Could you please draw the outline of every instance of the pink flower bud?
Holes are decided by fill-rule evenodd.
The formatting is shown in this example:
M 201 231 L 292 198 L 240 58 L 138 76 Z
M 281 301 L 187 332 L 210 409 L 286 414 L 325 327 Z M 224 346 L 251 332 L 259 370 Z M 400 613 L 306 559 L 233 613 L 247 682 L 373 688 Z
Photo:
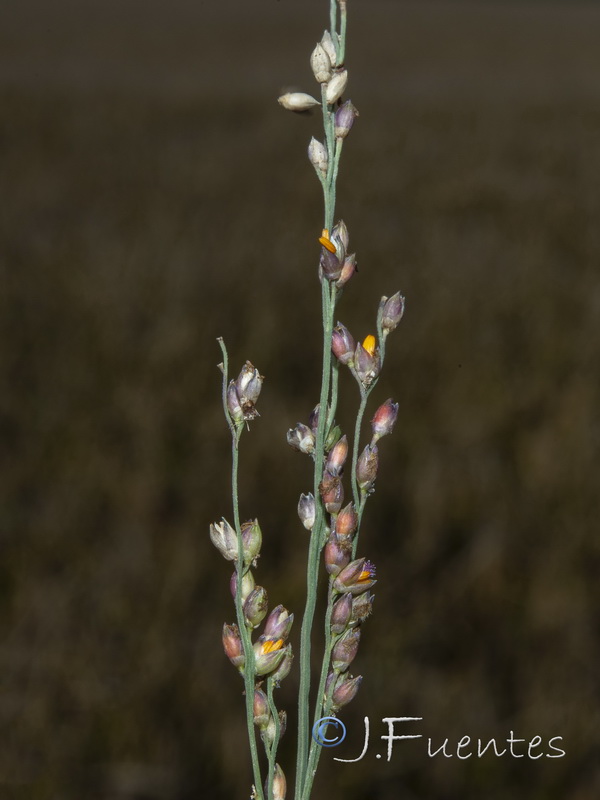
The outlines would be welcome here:
M 343 675 L 341 679 L 338 681 L 332 694 L 332 711 L 337 711 L 342 707 L 346 705 L 353 700 L 357 693 L 362 681 L 362 676 L 353 677 L 348 675 Z
M 361 594 L 372 587 L 376 583 L 375 576 L 376 573 L 374 565 L 364 558 L 353 561 L 343 568 L 336 578 L 333 585 L 337 592 L 349 592 L 355 595 Z
M 353 503 L 351 502 L 343 509 L 339 513 L 335 522 L 335 530 L 337 535 L 342 538 L 351 537 L 356 530 L 358 523 L 358 515 L 355 510 Z
M 355 657 L 357 652 L 360 640 L 360 628 L 356 627 L 345 632 L 335 644 L 332 653 L 332 667 L 336 670 L 344 673 Z
M 280 638 L 286 640 L 293 625 L 294 615 L 289 613 L 281 604 L 274 608 L 267 618 L 264 631 L 265 636 L 276 639 Z
M 253 706 L 254 712 L 254 723 L 261 729 L 266 728 L 270 717 L 270 713 L 268 699 L 264 691 L 256 687 L 254 695 L 254 702 Z
M 392 432 L 397 418 L 399 406 L 390 398 L 378 408 L 372 420 L 372 426 L 374 443 L 380 438 Z
M 342 263 L 337 254 L 323 246 L 321 247 L 320 266 L 320 273 L 329 281 L 337 281 L 341 275 L 343 261 Z
M 341 476 L 348 453 L 348 442 L 345 434 L 332 448 L 328 455 L 326 463 L 326 468 L 327 472 L 334 476 Z
M 343 486 L 340 478 L 324 471 L 323 479 L 319 486 L 319 491 L 327 512 L 331 514 L 337 514 L 340 510 L 343 502 L 344 496 Z
M 222 639 L 225 653 L 234 666 L 239 669 L 243 668 L 245 661 L 244 652 L 238 626 L 235 624 L 230 625 L 225 624 L 223 628 Z
M 351 129 L 357 116 L 359 116 L 358 112 L 350 100 L 348 100 L 337 109 L 335 115 L 335 138 L 342 139 L 347 136 Z
M 258 586 L 250 592 L 244 603 L 243 609 L 247 623 L 253 628 L 258 627 L 266 615 L 268 608 L 268 600 L 267 593 L 264 587 Z
M 386 335 L 397 327 L 403 315 L 405 306 L 405 299 L 398 291 L 390 298 L 383 297 L 380 306 L 381 320 L 381 324 L 384 335 Z
M 357 271 L 356 254 L 353 253 L 347 256 L 343 264 L 340 276 L 336 283 L 336 288 L 343 288 Z
M 353 605 L 353 597 L 351 593 L 345 593 L 334 603 L 331 618 L 331 632 L 334 634 L 340 634 L 346 629 L 352 613 Z
M 377 475 L 378 467 L 378 449 L 376 444 L 366 446 L 359 457 L 356 468 L 356 477 L 360 488 L 364 491 L 370 491 L 374 484 Z
M 309 422 L 309 426 L 316 438 L 318 427 L 319 418 L 320 412 L 320 404 L 317 404 L 310 414 L 308 422 Z
M 342 324 L 338 322 L 332 333 L 332 350 L 334 354 L 342 364 L 351 365 L 354 363 L 354 357 L 356 349 L 356 343 L 353 337 L 347 328 Z
M 236 386 L 234 381 L 230 381 L 227 391 L 227 404 L 228 412 L 235 426 L 242 424 L 244 421 L 244 414 Z
M 350 562 L 351 547 L 350 542 L 339 538 L 335 533 L 331 533 L 324 549 L 325 570 L 331 575 L 339 575 L 340 571 Z

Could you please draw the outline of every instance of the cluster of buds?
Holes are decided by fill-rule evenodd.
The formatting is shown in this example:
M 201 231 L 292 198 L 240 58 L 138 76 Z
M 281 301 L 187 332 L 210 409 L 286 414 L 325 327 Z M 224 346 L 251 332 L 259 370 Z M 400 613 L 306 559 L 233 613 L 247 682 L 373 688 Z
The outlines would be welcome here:
M 236 380 L 230 382 L 227 391 L 227 407 L 229 416 L 235 427 L 240 427 L 245 422 L 256 418 L 258 414 L 255 405 L 261 390 L 264 378 L 248 360 Z
M 312 411 L 308 420 L 308 424 L 299 421 L 294 428 L 289 429 L 286 436 L 288 444 L 294 449 L 300 452 L 313 456 L 316 444 L 316 441 L 319 419 L 320 408 L 318 404 Z M 341 432 L 340 427 L 334 424 L 328 432 L 324 447 L 327 453 L 334 447 L 341 437 Z

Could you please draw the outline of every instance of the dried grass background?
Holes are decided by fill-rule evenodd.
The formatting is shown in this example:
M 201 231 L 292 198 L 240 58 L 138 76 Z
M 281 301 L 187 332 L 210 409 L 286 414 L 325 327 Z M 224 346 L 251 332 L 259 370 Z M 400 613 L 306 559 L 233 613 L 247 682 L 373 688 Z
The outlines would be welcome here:
M 259 516 L 266 539 L 257 575 L 276 602 L 301 612 L 307 539 L 294 513 L 298 494 L 311 488 L 310 464 L 285 444 L 285 432 L 316 403 L 319 364 L 317 246 L 321 220 L 319 188 L 304 154 L 308 139 L 320 131 L 319 116 L 293 118 L 274 101 L 288 85 L 312 91 L 307 57 L 328 18 L 324 0 L 56 2 L 8 1 L 0 12 L 0 324 L 1 548 L 0 569 L 0 798 L 10 800 L 173 800 L 247 798 L 249 782 L 240 681 L 220 650 L 221 623 L 233 620 L 227 566 L 208 542 L 208 523 L 229 512 L 228 439 L 219 404 L 218 335 L 226 337 L 235 369 L 250 357 L 266 376 L 260 419 L 242 441 L 242 517 Z M 375 743 L 362 763 L 343 766 L 324 753 L 314 799 L 379 800 L 592 800 L 599 795 L 600 622 L 598 504 L 600 285 L 600 11 L 592 4 L 350 1 L 351 98 L 362 113 L 344 152 L 338 205 L 359 256 L 359 274 L 344 295 L 339 316 L 359 337 L 371 332 L 378 298 L 400 288 L 407 296 L 407 315 L 393 338 L 375 402 L 392 395 L 401 403 L 395 436 L 382 442 L 382 465 L 359 550 L 379 565 L 375 614 L 368 622 L 354 672 L 366 676 L 359 696 L 344 716 L 350 732 L 341 757 L 356 757 L 362 743 L 362 718 L 369 714 Z M 391 763 L 375 759 L 383 716 L 424 716 L 419 733 L 442 739 L 564 736 L 564 759 L 427 758 L 425 741 L 397 743 Z M 295 672 L 279 692 L 291 718 L 281 760 L 292 778 Z M 348 379 L 339 419 L 349 427 L 356 397 Z

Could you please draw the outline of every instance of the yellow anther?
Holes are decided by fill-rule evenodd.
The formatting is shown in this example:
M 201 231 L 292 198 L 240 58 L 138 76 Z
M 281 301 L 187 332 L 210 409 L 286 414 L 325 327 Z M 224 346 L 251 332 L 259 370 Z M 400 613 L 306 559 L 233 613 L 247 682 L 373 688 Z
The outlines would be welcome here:
M 322 234 L 318 241 L 324 247 L 331 253 L 335 253 L 336 251 L 335 245 L 332 243 L 329 237 L 329 233 L 328 229 L 323 229 Z
M 281 649 L 284 643 L 283 638 L 278 640 L 268 640 L 263 644 L 262 648 L 263 654 L 267 654 L 274 651 Z
M 372 356 L 374 355 L 376 348 L 376 338 L 372 335 L 368 335 L 363 342 L 363 348 Z

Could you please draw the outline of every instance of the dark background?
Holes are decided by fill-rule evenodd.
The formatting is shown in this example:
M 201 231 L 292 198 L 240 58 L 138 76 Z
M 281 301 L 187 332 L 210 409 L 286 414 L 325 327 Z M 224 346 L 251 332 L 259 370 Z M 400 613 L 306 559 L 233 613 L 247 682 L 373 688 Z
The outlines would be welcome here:
M 258 420 L 242 441 L 242 518 L 258 516 L 266 538 L 257 574 L 272 599 L 301 615 L 307 537 L 295 514 L 298 494 L 311 488 L 310 463 L 285 444 L 285 431 L 316 404 L 320 366 L 317 244 L 322 219 L 319 187 L 305 156 L 310 135 L 320 136 L 320 116 L 296 117 L 277 107 L 276 96 L 290 86 L 314 92 L 307 57 L 329 19 L 326 0 L 4 2 L 0 11 L 0 350 L 1 522 L 0 597 L 0 797 L 5 800 L 169 800 L 247 798 L 249 781 L 240 681 L 221 651 L 221 625 L 235 616 L 227 587 L 230 569 L 208 542 L 208 522 L 230 516 L 228 436 L 220 408 L 217 335 L 227 339 L 234 371 L 249 357 L 266 376 Z M 383 443 L 377 491 L 369 503 L 359 551 L 378 565 L 377 599 L 353 671 L 366 676 L 359 695 L 345 713 L 349 744 L 323 755 L 314 798 L 456 800 L 591 800 L 600 796 L 599 737 L 598 447 L 600 286 L 600 9 L 594 4 L 349 1 L 349 94 L 361 114 L 343 152 L 338 209 L 348 224 L 361 269 L 344 295 L 338 316 L 361 338 L 373 329 L 377 299 L 400 288 L 407 297 L 406 317 L 389 341 L 389 356 L 373 403 L 393 395 L 401 404 L 397 429 Z M 425 740 L 397 744 L 391 763 L 375 759 L 383 716 L 424 716 L 417 731 L 435 739 L 522 738 L 563 736 L 564 759 L 428 758 Z M 280 758 L 293 787 L 296 670 L 279 692 L 291 720 Z M 374 745 L 362 762 L 345 766 L 331 759 L 359 754 L 364 716 L 370 715 Z M 355 386 L 343 379 L 340 421 L 349 430 L 356 404 Z

